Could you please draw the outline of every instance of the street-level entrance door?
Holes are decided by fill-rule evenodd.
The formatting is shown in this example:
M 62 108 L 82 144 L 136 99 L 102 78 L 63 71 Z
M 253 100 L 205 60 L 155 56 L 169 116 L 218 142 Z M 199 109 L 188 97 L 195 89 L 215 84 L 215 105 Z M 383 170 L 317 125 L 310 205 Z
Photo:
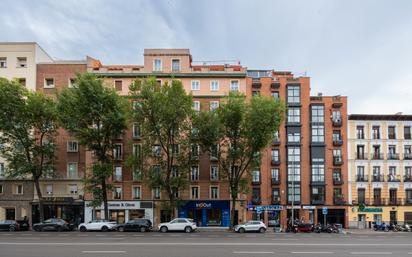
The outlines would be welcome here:
M 397 224 L 397 211 L 390 211 L 390 224 Z
M 364 214 L 358 214 L 358 228 L 361 229 L 365 229 L 366 227 L 366 215 Z
M 15 208 L 6 208 L 6 220 L 13 220 L 17 219 L 15 217 Z

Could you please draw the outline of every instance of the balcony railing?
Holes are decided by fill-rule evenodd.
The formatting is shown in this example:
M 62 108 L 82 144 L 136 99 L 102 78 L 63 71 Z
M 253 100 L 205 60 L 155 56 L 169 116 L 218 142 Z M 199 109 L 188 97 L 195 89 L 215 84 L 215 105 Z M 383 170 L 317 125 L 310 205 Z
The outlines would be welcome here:
M 404 178 L 404 182 L 412 182 L 412 175 L 405 175 Z
M 280 178 L 279 177 L 277 178 L 272 178 L 271 181 L 272 185 L 279 185 L 280 183 Z
M 333 201 L 334 203 L 334 205 L 346 205 L 346 202 L 343 197 L 334 197 Z
M 404 202 L 405 205 L 412 205 L 412 198 L 406 198 Z
M 399 160 L 399 154 L 395 153 L 388 153 L 387 155 L 387 159 L 390 160 Z
M 271 200 L 272 204 L 277 205 L 281 204 L 281 200 L 280 197 L 272 197 L 272 202 Z
M 333 156 L 333 164 L 336 165 L 342 165 L 343 163 L 343 157 L 341 156 Z
M 343 144 L 343 140 L 342 139 L 338 139 L 334 138 L 333 141 L 333 145 L 336 146 L 342 146 Z
M 374 152 L 373 154 L 372 152 L 371 158 L 374 160 L 383 160 L 383 155 L 382 153 Z
M 256 88 L 260 88 L 261 86 L 261 82 L 259 78 L 253 78 L 252 81 L 252 87 Z
M 401 198 L 389 198 L 388 201 L 388 205 L 403 205 L 403 199 Z
M 342 126 L 342 119 L 340 118 L 336 118 L 332 119 L 332 124 L 334 127 L 338 127 Z
M 380 175 L 372 175 L 372 182 L 384 182 L 384 176 L 379 174 Z
M 275 138 L 272 140 L 272 144 L 275 145 L 280 145 L 280 138 Z
M 336 177 L 334 178 L 333 179 L 333 184 L 336 185 L 342 185 L 343 183 L 343 182 L 341 178 L 342 177 Z
M 389 174 L 388 176 L 387 174 L 387 181 L 390 182 L 401 182 L 401 176 L 399 175 L 393 175 Z
M 412 160 L 412 153 L 404 153 L 403 155 L 403 159 L 406 160 Z
M 372 204 L 370 205 L 379 206 L 384 205 L 384 201 L 383 200 L 385 199 L 379 198 L 373 198 Z
M 366 175 L 356 175 L 356 181 L 359 182 L 368 182 L 368 176 Z
M 369 159 L 367 157 L 367 153 L 361 152 L 356 152 L 355 155 L 356 155 L 356 159 L 361 160 L 365 160 Z
M 260 179 L 258 180 L 252 180 L 252 185 L 260 185 L 261 183 Z
M 280 165 L 280 158 L 272 158 L 271 160 L 271 164 L 274 165 Z

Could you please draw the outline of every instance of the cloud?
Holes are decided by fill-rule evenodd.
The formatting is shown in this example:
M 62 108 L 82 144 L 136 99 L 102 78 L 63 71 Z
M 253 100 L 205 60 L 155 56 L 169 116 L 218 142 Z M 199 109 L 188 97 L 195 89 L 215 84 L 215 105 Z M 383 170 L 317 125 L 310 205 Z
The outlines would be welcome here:
M 100 0 L 76 1 L 53 1 L 49 0 L 29 1 L 2 0 L 3 6 L 7 6 L 7 11 L 0 16 L 0 41 L 37 41 L 54 57 L 66 59 L 79 59 L 89 55 L 99 58 L 105 63 L 122 64 L 142 64 L 144 48 L 168 47 L 190 48 L 195 60 L 241 60 L 242 64 L 250 68 L 264 69 L 291 70 L 298 74 L 306 71 L 311 78 L 312 93 L 322 92 L 329 95 L 349 95 L 349 111 L 353 113 L 393 113 L 399 111 L 412 114 L 410 86 L 412 82 L 411 72 L 412 18 L 409 12 L 412 8 L 412 1 L 399 0 L 395 3 L 381 0 L 349 1 L 325 0 L 304 1 L 294 0 L 289 1 L 203 0 L 128 1 Z

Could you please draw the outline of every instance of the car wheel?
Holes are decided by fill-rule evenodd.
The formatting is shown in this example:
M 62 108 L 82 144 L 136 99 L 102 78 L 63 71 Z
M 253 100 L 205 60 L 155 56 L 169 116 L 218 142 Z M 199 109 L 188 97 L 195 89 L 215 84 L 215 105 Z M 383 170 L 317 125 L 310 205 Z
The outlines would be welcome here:
M 160 232 L 165 233 L 169 230 L 168 229 L 166 226 L 163 226 L 160 228 Z
M 140 232 L 146 232 L 146 228 L 145 227 L 141 227 L 140 230 Z
M 259 229 L 260 234 L 261 233 L 265 233 L 266 231 L 266 229 L 262 227 L 262 228 Z
M 110 230 L 109 229 L 107 226 L 103 226 L 101 229 L 102 232 L 106 232 Z
M 245 231 L 245 229 L 243 228 L 239 228 L 238 232 L 240 233 L 244 233 Z
M 186 227 L 185 227 L 184 231 L 187 233 L 191 233 L 192 232 L 192 228 L 188 226 Z
M 12 232 L 16 230 L 17 229 L 13 226 L 10 226 L 9 229 L 10 232 Z
M 42 232 L 46 231 L 44 227 L 43 227 L 39 230 Z
M 40 230 L 38 227 L 34 227 L 33 229 L 34 231 L 39 232 Z
M 59 226 L 57 227 L 56 228 L 57 233 L 58 232 L 62 232 L 63 231 L 63 227 Z
M 124 227 L 122 226 L 121 225 L 118 229 L 119 232 L 124 232 Z
M 86 232 L 87 230 L 85 226 L 82 226 L 79 228 L 80 232 Z

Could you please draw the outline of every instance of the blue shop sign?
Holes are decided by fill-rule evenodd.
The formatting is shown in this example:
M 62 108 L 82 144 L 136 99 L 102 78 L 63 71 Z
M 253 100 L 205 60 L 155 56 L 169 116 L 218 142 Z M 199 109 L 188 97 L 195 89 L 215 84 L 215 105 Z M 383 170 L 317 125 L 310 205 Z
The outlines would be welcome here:
M 250 209 L 252 210 L 256 210 L 257 212 L 268 211 L 280 211 L 284 209 L 282 205 L 257 205 L 259 206 L 255 206 L 255 208 Z
M 217 201 L 188 201 L 179 207 L 179 211 L 178 213 L 179 217 L 184 218 L 189 217 L 195 219 L 198 226 L 215 226 L 228 227 L 230 224 L 230 201 L 215 200 Z

